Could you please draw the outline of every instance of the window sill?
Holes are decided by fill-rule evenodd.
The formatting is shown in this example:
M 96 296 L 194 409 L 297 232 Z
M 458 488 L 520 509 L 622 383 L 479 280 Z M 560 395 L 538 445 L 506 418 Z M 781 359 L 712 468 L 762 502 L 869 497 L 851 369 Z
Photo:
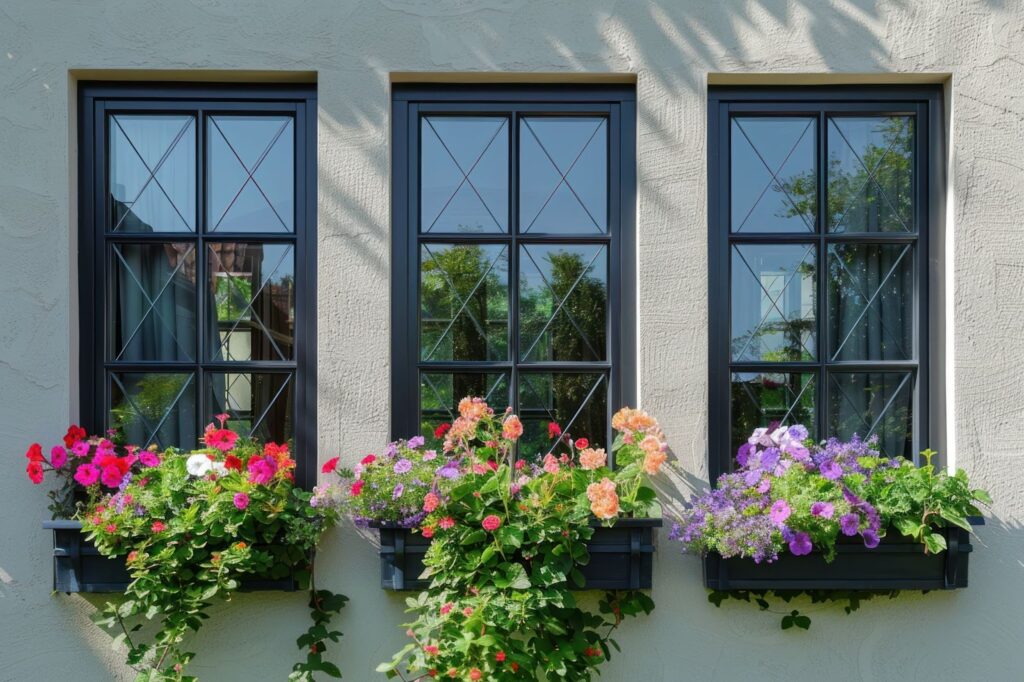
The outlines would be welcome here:
M 781 555 L 774 563 L 755 564 L 752 560 L 735 558 L 725 559 L 715 553 L 704 558 L 704 583 L 707 588 L 720 591 L 751 590 L 853 590 L 860 591 L 958 589 L 968 586 L 968 560 L 972 549 L 970 533 L 960 528 L 942 528 L 949 549 L 938 554 L 925 554 L 923 546 L 892 531 L 876 549 L 868 549 L 856 539 L 838 544 L 837 555 L 831 563 L 826 562 L 819 551 L 806 556 Z M 972 525 L 983 525 L 983 519 L 971 519 Z

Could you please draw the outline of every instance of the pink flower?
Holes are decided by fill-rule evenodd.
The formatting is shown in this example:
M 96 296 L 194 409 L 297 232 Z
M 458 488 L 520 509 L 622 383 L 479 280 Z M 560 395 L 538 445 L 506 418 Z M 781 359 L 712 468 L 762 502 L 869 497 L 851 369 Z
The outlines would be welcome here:
M 152 532 L 157 533 L 163 532 L 166 528 L 165 524 L 162 521 L 159 520 L 152 522 L 151 529 Z
M 487 532 L 492 532 L 498 529 L 501 525 L 501 519 L 495 515 L 489 515 L 483 519 L 482 526 Z
M 834 513 L 834 504 L 827 502 L 814 502 L 811 506 L 811 514 L 817 516 L 828 519 L 831 519 Z
M 351 484 L 350 491 L 350 496 L 359 496 L 363 487 L 365 483 L 363 480 L 357 480 Z
M 440 609 L 440 615 L 447 615 L 451 611 L 454 606 L 453 602 L 446 602 Z
M 435 645 L 426 645 L 422 648 L 427 655 L 436 656 L 439 652 L 439 648 Z
M 255 455 L 247 461 L 247 467 L 249 474 L 249 478 L 252 483 L 264 485 L 270 483 L 277 471 L 277 463 L 275 458 L 271 456 L 263 456 Z
M 78 466 L 74 475 L 74 479 L 80 484 L 87 487 L 96 483 L 100 475 L 100 469 L 94 465 L 90 464 L 82 464 Z
M 223 452 L 227 452 L 233 449 L 238 438 L 238 434 L 228 429 L 223 428 L 217 429 L 211 424 L 207 426 L 202 440 L 207 447 L 214 448 Z
M 421 528 L 421 533 L 423 537 L 429 539 L 433 537 L 435 532 L 434 528 L 431 526 L 425 526 Z
M 440 503 L 440 498 L 434 492 L 430 492 L 424 497 L 423 510 L 429 513 L 434 511 Z
M 50 462 L 51 466 L 58 469 L 64 466 L 68 459 L 67 450 L 59 445 L 52 448 L 50 454 Z
M 376 461 L 376 455 L 372 454 L 369 454 L 363 458 L 360 462 L 363 465 L 369 465 Z
M 770 510 L 770 517 L 773 524 L 777 527 L 781 527 L 791 514 L 792 512 L 788 504 L 785 500 L 779 499 L 772 506 Z
M 110 488 L 117 488 L 120 484 L 124 476 L 120 468 L 113 464 L 111 464 L 103 467 L 100 479 L 103 485 Z
M 143 451 L 139 456 L 139 461 L 144 467 L 153 468 L 160 465 L 160 458 L 155 453 L 148 451 Z
M 72 445 L 71 448 L 72 453 L 77 457 L 84 457 L 88 455 L 90 447 L 87 441 L 83 440 L 79 440 Z
M 222 413 L 214 416 L 219 421 L 221 428 L 224 428 L 225 423 L 230 419 L 230 415 L 226 413 Z
M 587 497 L 591 503 L 591 511 L 598 519 L 610 519 L 618 515 L 620 509 L 615 482 L 606 477 L 599 482 L 591 483 L 586 490 Z
M 581 437 L 576 440 L 574 446 L 575 444 L 576 449 L 582 450 L 590 447 L 589 440 Z
M 595 470 L 606 465 L 607 455 L 604 449 L 598 448 L 597 449 L 585 448 L 580 453 L 579 459 L 581 467 L 586 470 Z
M 474 611 L 472 607 L 468 606 L 464 608 L 462 612 L 463 612 L 464 616 L 469 617 L 473 614 Z
M 322 473 L 330 473 L 334 472 L 336 468 L 339 461 L 339 457 L 334 457 L 325 462 L 321 469 Z
M 105 526 L 104 530 L 108 533 L 112 533 L 116 532 L 117 528 L 116 524 L 111 523 L 106 526 Z
M 237 492 L 233 498 L 233 502 L 235 507 L 240 510 L 244 510 L 248 507 L 250 500 L 249 496 L 243 492 Z
M 550 473 L 557 473 L 560 469 L 557 459 L 550 453 L 545 456 L 543 462 L 543 468 L 545 472 Z
M 446 516 L 439 520 L 438 525 L 442 530 L 447 530 L 455 526 L 455 522 L 452 516 Z
M 510 415 L 503 424 L 502 435 L 505 439 L 514 441 L 519 439 L 523 433 L 523 425 L 520 419 L 515 415 Z
M 548 435 L 550 439 L 554 439 L 561 435 L 562 431 L 559 425 L 555 422 L 550 422 L 548 426 Z

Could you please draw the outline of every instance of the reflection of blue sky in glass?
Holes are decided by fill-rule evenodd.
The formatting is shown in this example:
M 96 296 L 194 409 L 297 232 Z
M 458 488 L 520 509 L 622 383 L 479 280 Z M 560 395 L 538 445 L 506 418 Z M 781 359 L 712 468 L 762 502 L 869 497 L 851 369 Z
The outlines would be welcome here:
M 807 232 L 815 230 L 816 198 L 816 120 L 808 117 L 736 117 L 731 124 L 731 231 L 736 232 Z
M 607 121 L 602 117 L 526 117 L 520 127 L 520 232 L 570 234 L 603 232 L 607 231 L 607 195 L 608 191 L 607 150 Z
M 190 232 L 195 230 L 196 202 L 196 129 L 194 117 L 187 115 L 122 115 L 109 118 L 109 152 L 108 157 L 112 228 L 123 232 Z
M 294 127 L 292 118 L 285 116 L 218 116 L 210 116 L 207 125 L 207 230 L 223 232 L 290 232 L 294 230 Z
M 507 117 L 430 116 L 421 120 L 420 195 L 420 231 L 425 232 L 506 232 L 508 220 L 509 166 L 509 128 Z

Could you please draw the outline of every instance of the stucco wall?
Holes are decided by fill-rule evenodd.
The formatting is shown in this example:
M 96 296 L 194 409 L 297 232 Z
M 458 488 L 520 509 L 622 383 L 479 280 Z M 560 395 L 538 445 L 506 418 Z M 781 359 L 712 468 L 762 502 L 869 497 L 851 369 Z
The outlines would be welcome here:
M 0 442 L 5 444 L 0 479 L 0 681 L 130 679 L 106 635 L 87 621 L 93 605 L 80 597 L 50 596 L 50 539 L 38 526 L 46 511 L 43 495 L 23 478 L 23 443 L 52 439 L 73 414 L 75 325 L 74 278 L 73 106 L 75 69 L 288 70 L 316 72 L 319 91 L 319 420 L 321 460 L 337 454 L 350 461 L 385 441 L 388 423 L 389 73 L 400 71 L 635 73 L 638 81 L 641 392 L 643 406 L 660 416 L 687 480 L 706 478 L 706 86 L 709 73 L 861 73 L 952 74 L 947 103 L 951 107 L 950 250 L 943 263 L 953 282 L 951 328 L 955 396 L 950 415 L 957 462 L 997 499 L 972 559 L 970 590 L 868 604 L 851 617 L 834 608 L 807 607 L 815 622 L 810 632 L 782 632 L 775 617 L 741 605 L 716 609 L 706 602 L 698 562 L 663 540 L 656 562 L 655 613 L 622 629 L 623 651 L 605 670 L 608 680 L 745 679 L 1019 679 L 1024 665 L 1024 475 L 1020 425 L 1024 420 L 1024 231 L 1020 198 L 1024 192 L 1024 8 L 1015 0 L 854 2 L 807 0 L 688 1 L 420 0 L 74 1 L 6 0 L 0 4 Z M 302 595 L 241 596 L 221 610 L 197 638 L 194 671 L 207 681 L 282 680 L 297 654 L 293 640 L 307 625 Z M 321 582 L 354 598 L 337 623 L 347 636 L 330 654 L 350 680 L 375 680 L 372 668 L 402 644 L 403 598 L 378 590 L 375 552 L 349 529 L 331 533 L 317 567 Z

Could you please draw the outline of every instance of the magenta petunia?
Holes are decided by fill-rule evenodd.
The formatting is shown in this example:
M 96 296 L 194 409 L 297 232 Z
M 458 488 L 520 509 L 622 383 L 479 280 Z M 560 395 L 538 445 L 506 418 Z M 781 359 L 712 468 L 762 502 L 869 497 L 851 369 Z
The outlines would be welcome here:
M 64 466 L 68 459 L 68 457 L 66 449 L 59 445 L 53 447 L 50 453 L 50 462 L 51 466 L 58 469 Z
M 843 515 L 840 519 L 840 527 L 843 534 L 847 536 L 853 536 L 857 534 L 861 520 L 857 514 L 849 513 Z
M 113 464 L 103 467 L 100 479 L 104 486 L 115 488 L 119 486 L 123 478 L 122 470 L 117 466 Z
M 160 458 L 155 453 L 148 451 L 143 451 L 139 456 L 139 460 L 142 465 L 149 468 L 157 467 L 160 463 Z
M 233 498 L 233 502 L 236 508 L 240 510 L 244 510 L 248 507 L 250 500 L 249 496 L 243 492 L 237 492 Z
M 834 512 L 834 504 L 827 502 L 814 502 L 811 506 L 811 514 L 820 517 L 827 519 L 831 519 Z
M 777 527 L 782 527 L 793 511 L 785 500 L 780 499 L 773 504 L 770 510 L 770 517 L 773 524 Z
M 101 474 L 99 468 L 91 464 L 82 464 L 78 466 L 73 478 L 80 484 L 84 486 L 89 486 L 95 484 Z
M 809 535 L 804 532 L 797 532 L 789 542 L 788 546 L 791 553 L 796 556 L 808 555 L 812 550 L 812 544 Z

